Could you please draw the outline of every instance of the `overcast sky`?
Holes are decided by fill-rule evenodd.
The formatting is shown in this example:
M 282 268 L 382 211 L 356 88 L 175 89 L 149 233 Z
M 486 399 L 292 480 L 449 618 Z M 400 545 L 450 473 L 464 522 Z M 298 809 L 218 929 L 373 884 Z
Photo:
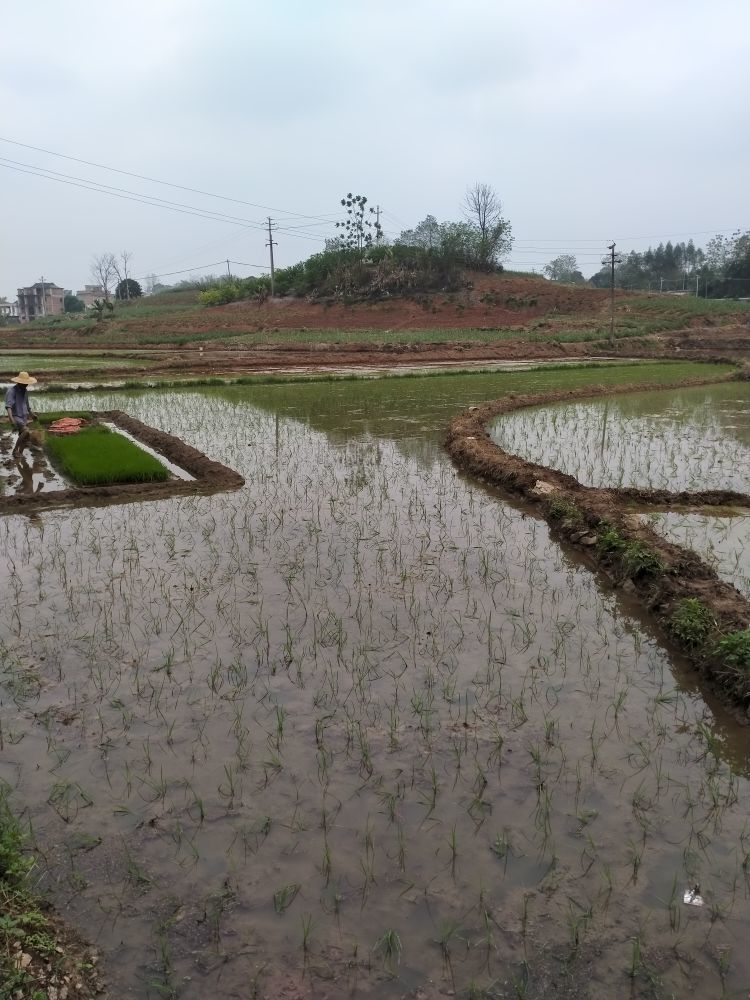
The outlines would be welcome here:
M 125 6 L 74 0 L 5 0 L 0 41 L 0 134 L 3 138 L 237 200 L 233 202 L 165 186 L 0 141 L 2 232 L 0 247 L 0 294 L 15 299 L 16 288 L 44 277 L 73 290 L 90 281 L 90 257 L 101 251 L 131 250 L 136 277 L 194 268 L 195 275 L 221 269 L 200 267 L 225 258 L 264 266 L 268 253 L 260 226 L 269 213 L 278 224 L 276 262 L 287 265 L 321 249 L 344 193 L 362 193 L 384 209 L 383 227 L 392 236 L 430 214 L 457 220 L 466 186 L 480 180 L 496 188 L 516 239 L 511 264 L 538 269 L 561 252 L 575 252 L 584 274 L 594 271 L 605 244 L 613 239 L 625 250 L 692 236 L 700 246 L 717 230 L 750 229 L 750 4 L 745 0 L 634 0 L 618 4 L 591 0 L 452 0 L 274 0 L 133 0 Z M 179 203 L 188 211 L 223 213 L 236 220 L 207 219 L 72 186 L 69 178 Z M 67 176 L 56 181 L 6 168 L 9 159 L 24 170 L 51 170 Z

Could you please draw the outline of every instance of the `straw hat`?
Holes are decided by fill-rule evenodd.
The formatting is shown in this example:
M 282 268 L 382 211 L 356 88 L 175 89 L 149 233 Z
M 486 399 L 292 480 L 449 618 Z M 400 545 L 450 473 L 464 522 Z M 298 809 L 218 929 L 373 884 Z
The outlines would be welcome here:
M 22 371 L 18 375 L 10 380 L 14 383 L 25 385 L 32 385 L 37 383 L 37 379 L 29 374 L 28 372 Z

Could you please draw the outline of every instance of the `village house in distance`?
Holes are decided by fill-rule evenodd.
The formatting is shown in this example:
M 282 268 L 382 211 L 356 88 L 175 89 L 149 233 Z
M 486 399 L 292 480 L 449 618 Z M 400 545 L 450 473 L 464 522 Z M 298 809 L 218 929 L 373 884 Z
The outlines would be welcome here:
M 42 279 L 30 286 L 17 289 L 18 299 L 14 305 L 12 316 L 22 323 L 26 323 L 41 317 L 59 315 L 65 313 L 65 298 L 73 295 L 72 291 L 64 289 L 52 282 L 47 282 Z M 75 295 L 87 309 L 92 307 L 96 299 L 106 297 L 104 289 L 98 285 L 86 284 L 83 289 L 77 291 Z
M 64 311 L 64 299 L 67 291 L 51 282 L 41 280 L 30 286 L 18 289 L 18 316 L 21 323 L 29 322 L 40 317 L 52 315 L 61 315 Z

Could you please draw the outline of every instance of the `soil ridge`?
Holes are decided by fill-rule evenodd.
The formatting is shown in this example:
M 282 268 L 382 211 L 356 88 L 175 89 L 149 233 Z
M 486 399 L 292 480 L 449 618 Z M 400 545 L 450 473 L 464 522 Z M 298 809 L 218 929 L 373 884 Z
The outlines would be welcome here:
M 452 419 L 444 445 L 458 467 L 483 481 L 498 486 L 534 505 L 559 535 L 585 555 L 590 568 L 602 570 L 615 588 L 621 588 L 633 597 L 664 627 L 668 638 L 731 702 L 750 713 L 750 671 L 724 661 L 716 649 L 721 637 L 750 628 L 750 602 L 691 550 L 667 541 L 640 519 L 635 506 L 686 507 L 742 507 L 750 510 L 750 495 L 726 490 L 673 492 L 635 487 L 602 489 L 583 485 L 575 477 L 506 452 L 490 438 L 486 425 L 495 417 L 522 408 L 568 400 L 591 399 L 614 392 L 610 386 L 588 387 L 527 395 L 509 394 L 503 398 L 471 408 Z M 687 598 L 697 600 L 711 614 L 712 628 L 702 641 L 686 641 L 670 627 L 676 611 Z M 706 385 L 736 379 L 735 375 L 648 385 L 631 385 L 617 390 L 618 394 Z M 640 557 L 636 560 L 626 557 L 627 547 Z

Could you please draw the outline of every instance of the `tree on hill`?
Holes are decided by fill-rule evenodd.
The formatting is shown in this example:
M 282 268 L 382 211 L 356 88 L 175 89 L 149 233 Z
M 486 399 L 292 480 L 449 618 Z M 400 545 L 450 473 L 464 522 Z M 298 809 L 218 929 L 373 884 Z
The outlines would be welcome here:
M 499 197 L 492 187 L 485 183 L 478 182 L 466 190 L 463 206 L 465 217 L 469 225 L 477 231 L 479 238 L 475 243 L 475 251 L 479 269 L 492 270 L 500 264 L 501 259 L 509 253 L 512 247 L 513 240 L 510 223 L 502 215 L 502 204 Z
M 750 231 L 741 234 L 738 230 L 732 237 L 728 248 L 727 257 L 722 278 L 713 290 L 712 294 L 728 297 L 750 297 Z
M 366 205 L 368 200 L 366 196 L 349 193 L 341 201 L 341 205 L 347 209 L 347 218 L 343 221 L 336 222 L 336 227 L 342 229 L 341 240 L 342 248 L 360 253 L 366 248 L 373 244 L 373 239 L 379 242 L 382 232 L 382 228 L 378 220 L 374 222 L 366 217 Z M 370 206 L 369 213 L 376 214 L 374 209 Z
M 142 288 L 138 281 L 131 278 L 121 279 L 117 285 L 115 291 L 115 298 L 119 300 L 128 300 L 137 298 L 142 296 Z
M 571 254 L 563 254 L 550 261 L 543 269 L 544 274 L 551 280 L 566 283 L 574 283 L 579 284 L 585 282 L 585 278 L 578 268 L 576 257 Z
M 81 299 L 74 295 L 65 295 L 63 304 L 65 313 L 79 313 L 84 312 L 86 308 L 85 304 Z
M 402 231 L 397 242 L 405 246 L 420 247 L 425 250 L 437 250 L 441 243 L 441 227 L 434 215 L 427 215 L 414 229 Z

